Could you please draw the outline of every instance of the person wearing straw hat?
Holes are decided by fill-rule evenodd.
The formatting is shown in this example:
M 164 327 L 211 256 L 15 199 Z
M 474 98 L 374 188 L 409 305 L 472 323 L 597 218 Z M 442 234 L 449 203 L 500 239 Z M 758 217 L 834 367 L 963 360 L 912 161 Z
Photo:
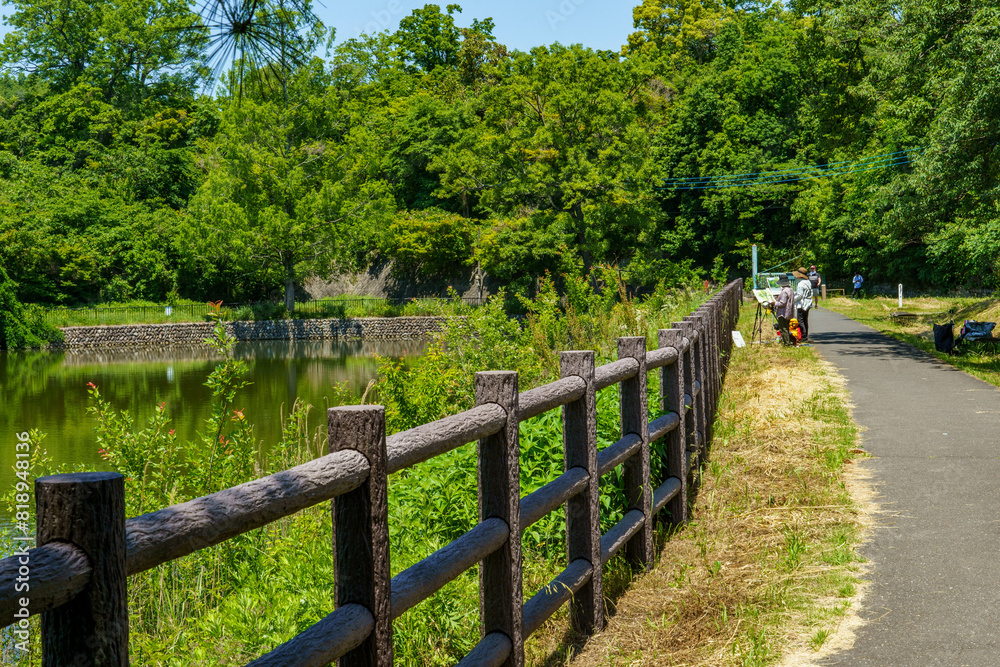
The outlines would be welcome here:
M 793 276 L 798 280 L 795 290 L 795 302 L 798 322 L 801 333 L 801 342 L 807 341 L 808 337 L 808 316 L 813 303 L 813 290 L 810 279 L 803 266 L 793 272 Z

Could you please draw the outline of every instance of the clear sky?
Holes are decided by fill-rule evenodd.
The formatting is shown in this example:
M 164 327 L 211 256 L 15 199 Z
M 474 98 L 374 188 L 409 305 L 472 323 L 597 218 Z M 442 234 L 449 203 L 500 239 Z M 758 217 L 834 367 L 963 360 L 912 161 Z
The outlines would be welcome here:
M 493 18 L 496 25 L 494 32 L 496 38 L 508 47 L 526 50 L 534 46 L 559 42 L 565 44 L 579 43 L 596 49 L 619 50 L 632 30 L 632 8 L 642 0 L 466 0 L 457 2 L 464 10 L 457 20 L 459 25 L 468 26 L 473 19 Z M 336 27 L 337 42 L 356 36 L 363 32 L 378 32 L 386 29 L 395 30 L 400 20 L 414 9 L 428 3 L 409 0 L 350 0 L 344 3 L 333 0 L 319 0 L 316 4 L 317 13 L 326 25 Z M 4 4 L 0 13 L 9 14 L 13 9 Z M 443 8 L 450 2 L 442 0 L 436 3 Z M 0 29 L 0 36 L 9 30 L 4 24 Z
M 579 43 L 596 49 L 619 50 L 632 30 L 632 8 L 642 0 L 466 0 L 457 2 L 463 10 L 457 21 L 459 25 L 468 26 L 473 19 L 493 18 L 496 25 L 494 35 L 502 43 L 512 48 L 527 50 L 533 46 L 559 42 L 565 44 Z M 367 32 L 376 32 L 386 29 L 395 30 L 400 20 L 417 7 L 427 3 L 410 0 L 354 0 L 348 3 L 323 0 L 326 6 L 317 6 L 318 13 L 325 23 L 337 27 L 337 42 Z M 449 2 L 444 0 L 436 3 L 443 9 Z

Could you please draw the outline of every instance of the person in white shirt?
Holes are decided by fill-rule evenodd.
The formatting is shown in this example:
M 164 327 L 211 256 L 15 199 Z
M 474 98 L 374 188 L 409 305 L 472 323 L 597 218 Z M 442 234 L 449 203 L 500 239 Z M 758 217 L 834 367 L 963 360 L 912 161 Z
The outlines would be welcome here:
M 809 277 L 806 273 L 803 267 L 792 273 L 798 281 L 796 286 L 795 295 L 795 302 L 798 322 L 801 333 L 801 341 L 804 342 L 808 340 L 808 317 L 813 301 L 813 289 Z

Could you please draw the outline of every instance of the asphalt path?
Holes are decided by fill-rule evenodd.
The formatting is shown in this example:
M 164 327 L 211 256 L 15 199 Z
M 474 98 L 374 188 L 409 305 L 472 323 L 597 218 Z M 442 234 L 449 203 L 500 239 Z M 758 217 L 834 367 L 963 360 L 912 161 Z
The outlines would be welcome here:
M 826 309 L 810 313 L 810 343 L 846 377 L 856 420 L 863 428 L 863 447 L 873 456 L 862 464 L 870 468 L 878 506 L 872 538 L 860 551 L 870 562 L 870 585 L 860 613 L 864 621 L 853 648 L 820 661 L 821 666 L 969 666 L 1000 665 L 1000 431 L 1000 390 L 922 352 Z

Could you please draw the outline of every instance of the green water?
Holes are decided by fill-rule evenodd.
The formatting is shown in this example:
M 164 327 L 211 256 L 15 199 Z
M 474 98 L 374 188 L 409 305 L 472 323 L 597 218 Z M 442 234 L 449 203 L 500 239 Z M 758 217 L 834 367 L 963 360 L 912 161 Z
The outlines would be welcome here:
M 13 484 L 16 434 L 34 428 L 46 434 L 43 446 L 56 463 L 81 463 L 94 470 L 107 469 L 97 452 L 95 421 L 86 411 L 90 401 L 86 384 L 93 382 L 114 407 L 130 410 L 139 425 L 145 423 L 162 401 L 180 439 L 194 437 L 210 412 L 210 392 L 203 383 L 220 358 L 205 346 L 178 347 L 0 353 L 0 495 Z M 346 382 L 353 395 L 360 396 L 378 371 L 374 356 L 408 357 L 422 354 L 427 344 L 421 341 L 351 342 L 339 341 L 273 342 L 238 343 L 234 354 L 247 362 L 249 380 L 253 383 L 238 394 L 236 404 L 253 423 L 260 446 L 266 447 L 280 437 L 280 415 L 298 398 L 314 406 L 310 422 L 318 426 L 324 423 L 322 415 L 335 384 Z

